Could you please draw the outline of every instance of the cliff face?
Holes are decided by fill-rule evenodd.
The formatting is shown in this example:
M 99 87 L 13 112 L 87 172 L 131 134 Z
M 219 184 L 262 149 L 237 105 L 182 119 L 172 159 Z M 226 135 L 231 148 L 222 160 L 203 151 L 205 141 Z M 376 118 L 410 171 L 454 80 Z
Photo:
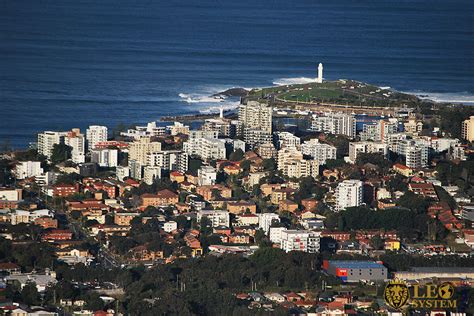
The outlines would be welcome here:
M 240 97 L 247 96 L 249 92 L 249 91 L 243 88 L 233 88 L 217 93 L 211 96 L 216 96 L 235 97 Z

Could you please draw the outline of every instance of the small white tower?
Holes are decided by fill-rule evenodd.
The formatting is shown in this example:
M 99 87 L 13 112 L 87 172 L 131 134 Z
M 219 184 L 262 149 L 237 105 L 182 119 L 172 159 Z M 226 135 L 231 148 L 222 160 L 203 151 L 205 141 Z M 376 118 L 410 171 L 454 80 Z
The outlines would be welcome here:
M 323 81 L 323 64 L 321 63 L 319 63 L 318 70 L 318 76 L 316 80 L 317 83 L 322 83 Z

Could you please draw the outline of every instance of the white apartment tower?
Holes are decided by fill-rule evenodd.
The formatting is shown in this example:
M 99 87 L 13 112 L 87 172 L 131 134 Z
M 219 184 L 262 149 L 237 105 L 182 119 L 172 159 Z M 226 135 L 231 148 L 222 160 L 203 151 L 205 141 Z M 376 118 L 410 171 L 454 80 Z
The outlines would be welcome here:
M 313 118 L 311 129 L 316 131 L 333 134 L 341 134 L 353 138 L 356 136 L 356 120 L 353 114 L 338 113 L 328 113 L 323 116 L 317 116 Z
M 239 107 L 239 122 L 243 130 L 244 141 L 252 148 L 258 145 L 272 141 L 272 107 L 265 104 L 254 101 L 248 101 L 248 103 Z
M 336 199 L 336 210 L 340 211 L 350 207 L 355 207 L 361 205 L 363 200 L 363 182 L 359 180 L 345 180 L 340 183 L 336 189 L 335 195 Z
M 45 156 L 49 159 L 51 158 L 53 150 L 54 145 L 56 144 L 60 144 L 64 142 L 64 133 L 62 132 L 46 131 L 38 134 L 38 143 L 37 145 L 38 153 Z
M 107 141 L 108 137 L 108 130 L 106 126 L 91 125 L 86 131 L 86 135 L 87 147 L 88 151 L 90 151 L 95 148 L 95 145 L 100 142 L 104 142 Z
M 81 134 L 80 129 L 75 128 L 77 129 L 73 129 L 69 132 L 67 132 L 67 134 L 64 139 L 64 143 L 72 148 L 71 153 L 71 160 L 75 163 L 84 163 L 85 161 L 85 138 L 83 134 Z
M 327 159 L 336 159 L 337 149 L 336 147 L 325 143 L 320 143 L 318 139 L 312 139 L 304 142 L 301 146 L 301 152 L 305 155 L 309 156 L 315 159 L 320 165 L 325 164 Z
M 307 230 L 283 230 L 281 233 L 281 249 L 286 252 L 295 251 L 300 251 L 310 253 L 314 253 L 319 252 L 320 246 L 320 232 L 311 231 Z

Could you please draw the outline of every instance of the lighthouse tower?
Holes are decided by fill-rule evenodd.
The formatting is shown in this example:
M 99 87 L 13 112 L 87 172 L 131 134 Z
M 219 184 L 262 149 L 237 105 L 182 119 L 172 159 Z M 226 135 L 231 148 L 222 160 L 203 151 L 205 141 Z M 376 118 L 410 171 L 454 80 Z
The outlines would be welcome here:
M 319 63 L 318 70 L 318 76 L 316 80 L 317 83 L 322 83 L 323 81 L 323 64 L 321 63 Z

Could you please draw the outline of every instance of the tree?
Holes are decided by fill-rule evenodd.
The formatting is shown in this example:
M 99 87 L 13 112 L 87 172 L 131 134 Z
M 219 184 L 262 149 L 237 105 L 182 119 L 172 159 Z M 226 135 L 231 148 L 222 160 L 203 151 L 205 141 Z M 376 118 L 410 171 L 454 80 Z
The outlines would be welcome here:
M 212 223 L 210 219 L 204 216 L 201 218 L 200 225 L 200 233 L 204 236 L 209 236 L 212 232 Z
M 23 288 L 21 292 L 21 298 L 24 303 L 31 306 L 32 305 L 38 305 L 40 302 L 39 293 L 38 293 L 36 284 L 33 282 L 27 282 Z
M 69 146 L 64 144 L 54 144 L 53 147 L 52 155 L 51 156 L 51 160 L 53 164 L 57 164 L 61 162 L 65 161 L 71 158 L 71 155 L 72 147 Z
M 244 153 L 241 149 L 237 149 L 230 154 L 229 159 L 231 161 L 241 161 L 244 157 Z
M 265 171 L 272 171 L 276 169 L 276 165 L 275 160 L 270 158 L 271 159 L 264 159 L 262 163 L 262 165 Z
M 384 246 L 384 242 L 380 236 L 378 235 L 374 235 L 370 240 L 370 245 L 376 250 L 382 250 Z

